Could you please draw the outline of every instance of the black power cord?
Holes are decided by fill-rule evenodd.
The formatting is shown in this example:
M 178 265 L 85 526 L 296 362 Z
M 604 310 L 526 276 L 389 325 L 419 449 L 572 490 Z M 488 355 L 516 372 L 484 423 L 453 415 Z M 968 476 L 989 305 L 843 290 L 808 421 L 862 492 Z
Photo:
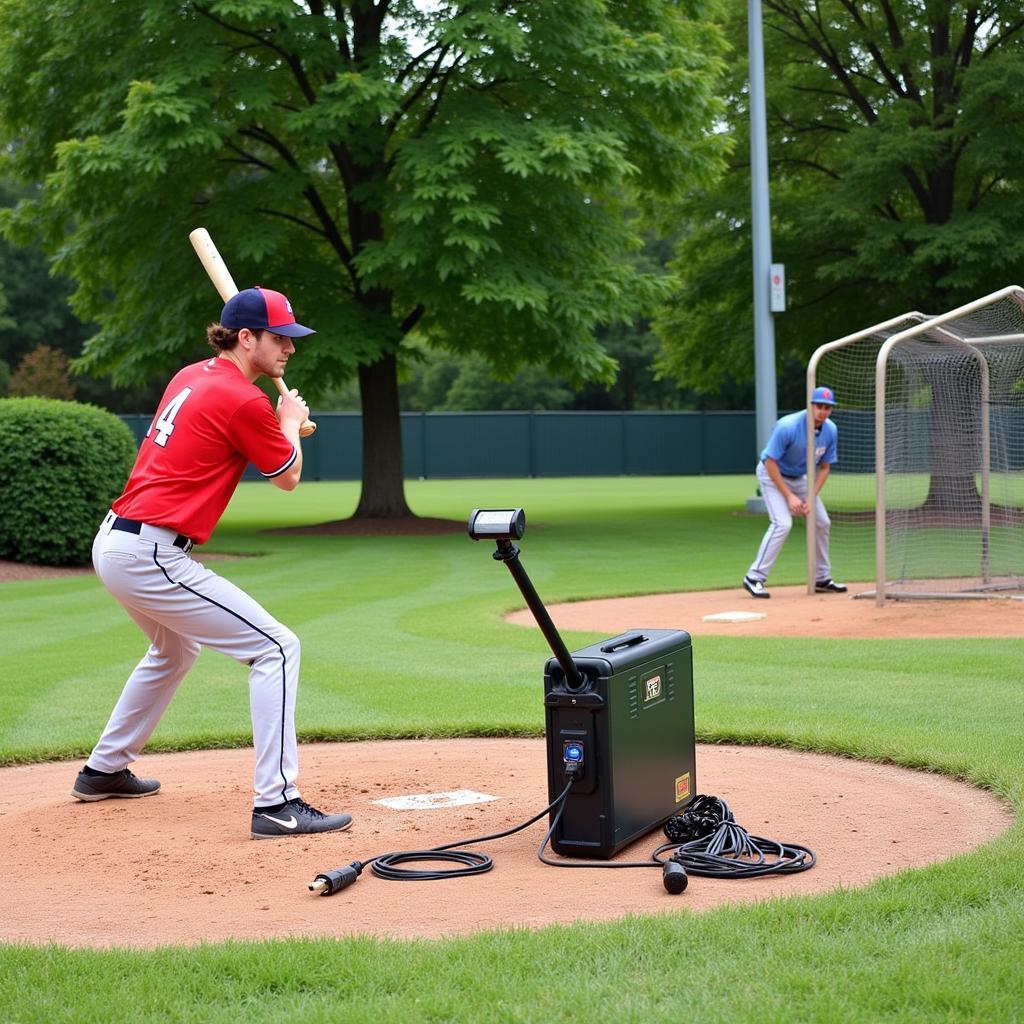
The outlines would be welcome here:
M 325 896 L 331 895 L 354 883 L 366 865 L 370 865 L 374 875 L 389 880 L 434 880 L 443 878 L 462 877 L 485 873 L 493 867 L 492 858 L 476 851 L 456 849 L 472 843 L 480 843 L 510 836 L 533 824 L 565 800 L 575 779 L 571 778 L 564 789 L 554 801 L 528 820 L 507 830 L 472 839 L 466 839 L 424 850 L 400 851 L 382 854 L 365 861 L 355 861 L 345 867 L 318 874 L 308 888 Z M 401 866 L 407 862 L 444 861 L 462 864 L 462 868 L 426 870 L 407 869 Z
M 813 867 L 816 855 L 809 848 L 751 836 L 737 824 L 726 802 L 717 797 L 697 795 L 686 811 L 667 820 L 663 828 L 670 842 L 657 847 L 648 860 L 611 863 L 587 861 L 553 860 L 544 853 L 562 816 L 565 804 L 578 773 L 572 773 L 563 791 L 544 809 L 528 820 L 507 830 L 472 839 L 460 840 L 425 850 L 391 852 L 316 875 L 308 889 L 328 897 L 354 883 L 368 864 L 376 876 L 390 880 L 431 880 L 480 874 L 490 871 L 494 863 L 488 855 L 459 847 L 506 837 L 519 832 L 554 810 L 554 816 L 536 854 L 541 862 L 553 867 L 594 869 L 662 867 L 665 890 L 676 895 L 687 887 L 688 874 L 730 878 L 754 877 L 771 873 L 794 873 Z M 425 870 L 403 868 L 407 862 L 451 862 L 462 867 Z

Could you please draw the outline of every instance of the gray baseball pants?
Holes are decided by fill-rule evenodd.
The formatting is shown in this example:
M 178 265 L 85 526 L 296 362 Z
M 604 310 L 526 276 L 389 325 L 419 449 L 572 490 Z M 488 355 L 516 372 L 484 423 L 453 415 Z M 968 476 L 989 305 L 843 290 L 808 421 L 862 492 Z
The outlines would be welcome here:
M 240 588 L 212 572 L 173 544 L 175 531 L 144 524 L 139 535 L 111 529 L 114 517 L 110 512 L 93 542 L 92 561 L 99 578 L 151 641 L 149 649 L 129 677 L 87 764 L 98 771 L 116 772 L 136 760 L 203 646 L 219 651 L 249 667 L 250 713 L 256 759 L 254 775 L 255 806 L 269 806 L 297 797 L 298 762 L 294 718 L 300 659 L 299 639 Z
M 754 560 L 746 573 L 751 580 L 764 582 L 768 577 L 792 528 L 792 514 L 785 496 L 771 479 L 763 462 L 758 462 L 756 474 L 765 503 L 770 522 Z M 815 500 L 816 580 L 825 580 L 831 577 L 829 550 L 830 519 L 819 495 Z M 808 493 L 807 476 L 796 478 L 787 478 L 786 483 L 792 492 L 806 502 Z

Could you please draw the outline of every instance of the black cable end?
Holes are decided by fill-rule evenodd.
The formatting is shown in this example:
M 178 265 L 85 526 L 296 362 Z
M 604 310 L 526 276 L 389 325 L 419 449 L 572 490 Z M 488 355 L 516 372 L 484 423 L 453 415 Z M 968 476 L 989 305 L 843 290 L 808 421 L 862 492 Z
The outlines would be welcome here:
M 319 873 L 309 885 L 310 891 L 317 892 L 324 896 L 332 895 L 355 883 L 361 873 L 363 864 L 355 860 L 350 865 L 327 872 Z
M 670 859 L 663 864 L 663 883 L 667 892 L 671 894 L 678 894 L 684 891 L 688 884 L 688 876 L 683 864 L 676 860 Z

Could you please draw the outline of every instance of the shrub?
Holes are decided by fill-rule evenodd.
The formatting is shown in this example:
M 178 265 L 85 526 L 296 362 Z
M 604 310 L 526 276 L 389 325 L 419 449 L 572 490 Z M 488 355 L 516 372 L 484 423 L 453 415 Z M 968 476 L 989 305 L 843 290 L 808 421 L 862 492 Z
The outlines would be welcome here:
M 7 393 L 12 397 L 27 397 L 34 396 L 70 400 L 74 398 L 75 389 L 69 377 L 68 358 L 65 353 L 46 345 L 39 345 L 24 357 L 10 378 Z
M 136 455 L 136 445 L 130 429 L 115 415 L 93 406 L 44 398 L 0 398 L 0 476 L 3 498 L 0 502 L 0 558 L 34 564 L 62 566 L 83 565 L 90 561 L 92 540 L 102 518 L 123 487 Z

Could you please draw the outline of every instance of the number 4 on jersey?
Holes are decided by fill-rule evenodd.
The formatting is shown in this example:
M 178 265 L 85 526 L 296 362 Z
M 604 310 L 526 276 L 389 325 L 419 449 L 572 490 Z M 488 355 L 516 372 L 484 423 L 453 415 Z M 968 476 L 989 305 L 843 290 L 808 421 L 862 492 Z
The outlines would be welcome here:
M 157 434 L 153 439 L 156 444 L 162 447 L 166 445 L 174 429 L 174 420 L 186 400 L 192 392 L 192 387 L 186 387 L 175 396 L 161 412 L 146 434 L 147 438 L 155 426 Z

